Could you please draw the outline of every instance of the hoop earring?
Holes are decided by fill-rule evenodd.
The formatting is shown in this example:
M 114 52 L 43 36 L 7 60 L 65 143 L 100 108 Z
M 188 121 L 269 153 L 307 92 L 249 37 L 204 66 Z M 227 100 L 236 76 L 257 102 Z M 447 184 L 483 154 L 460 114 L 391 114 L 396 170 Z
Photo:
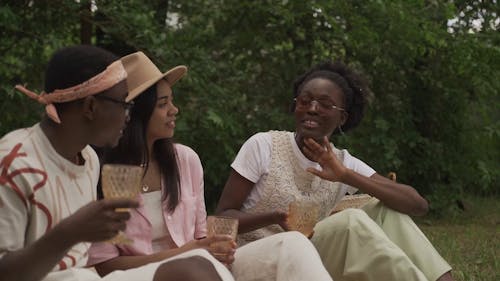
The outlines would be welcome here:
M 339 131 L 342 136 L 344 135 L 344 132 L 342 130 L 341 125 L 338 126 Z

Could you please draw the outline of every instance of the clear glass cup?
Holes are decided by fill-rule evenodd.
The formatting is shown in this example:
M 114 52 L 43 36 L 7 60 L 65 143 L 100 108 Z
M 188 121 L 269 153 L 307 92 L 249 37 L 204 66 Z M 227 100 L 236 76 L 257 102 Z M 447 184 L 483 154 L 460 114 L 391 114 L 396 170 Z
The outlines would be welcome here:
M 106 164 L 102 166 L 101 177 L 101 182 L 103 194 L 105 198 L 112 199 L 110 198 L 117 199 L 122 198 L 133 199 L 137 197 L 140 192 L 143 173 L 143 168 L 139 166 L 112 164 Z M 118 235 L 107 241 L 114 244 L 131 244 L 133 241 L 124 234 L 121 230 Z M 128 211 L 128 208 L 117 208 L 116 212 L 124 212 Z
M 297 200 L 289 203 L 288 218 L 287 223 L 291 231 L 292 230 L 298 231 L 308 237 L 312 235 L 314 227 L 318 220 L 319 214 L 319 204 L 316 202 L 308 200 Z
M 230 217 L 218 216 L 207 216 L 207 223 L 208 237 L 216 235 L 227 235 L 231 236 L 233 241 L 236 241 L 238 230 L 238 219 Z M 231 248 L 231 241 L 222 241 L 220 242 L 215 242 L 210 245 L 212 254 L 217 258 L 219 256 L 224 256 Z M 216 249 L 220 250 L 219 254 Z

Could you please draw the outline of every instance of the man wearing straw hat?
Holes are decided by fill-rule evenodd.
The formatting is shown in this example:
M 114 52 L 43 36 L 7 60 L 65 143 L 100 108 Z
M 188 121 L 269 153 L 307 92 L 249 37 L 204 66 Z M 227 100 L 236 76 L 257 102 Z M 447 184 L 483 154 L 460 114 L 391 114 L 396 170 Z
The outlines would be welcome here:
M 213 268 L 213 258 L 203 251 L 187 252 L 183 257 L 151 264 L 131 270 L 114 272 L 101 279 L 95 271 L 84 267 L 87 265 L 89 242 L 108 240 L 125 228 L 125 223 L 130 217 L 129 212 L 116 212 L 115 208 L 134 208 L 138 206 L 138 201 L 122 199 L 95 201 L 99 169 L 99 160 L 89 144 L 100 147 L 113 146 L 117 144 L 128 119 L 128 112 L 134 103 L 125 101 L 128 92 L 126 82 L 127 75 L 120 60 L 114 55 L 100 48 L 89 46 L 76 46 L 62 49 L 55 53 L 48 64 L 45 80 L 45 92 L 39 95 L 21 86 L 15 86 L 18 90 L 46 106 L 46 117 L 40 122 L 29 128 L 19 129 L 4 136 L 0 141 L 0 280 L 86 281 L 103 280 L 234 280 L 226 268 Z

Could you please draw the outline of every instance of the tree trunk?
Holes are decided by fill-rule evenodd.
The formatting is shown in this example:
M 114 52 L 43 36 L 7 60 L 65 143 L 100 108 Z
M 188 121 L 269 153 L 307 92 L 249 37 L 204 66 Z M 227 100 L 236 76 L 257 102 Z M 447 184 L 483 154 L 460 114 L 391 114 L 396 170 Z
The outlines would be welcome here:
M 93 28 L 91 20 L 90 20 L 92 15 L 91 8 L 91 1 L 84 1 L 81 6 L 80 19 L 80 40 L 81 44 L 91 44 L 92 34 Z

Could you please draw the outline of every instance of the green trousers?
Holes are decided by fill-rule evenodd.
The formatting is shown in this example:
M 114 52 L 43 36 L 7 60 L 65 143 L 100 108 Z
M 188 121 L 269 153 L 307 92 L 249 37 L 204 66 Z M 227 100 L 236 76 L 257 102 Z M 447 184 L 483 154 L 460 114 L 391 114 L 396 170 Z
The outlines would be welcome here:
M 311 239 L 319 253 L 324 265 L 334 280 L 339 281 L 350 280 L 355 281 L 426 280 L 433 281 L 451 269 L 450 265 L 442 258 L 422 232 L 416 225 L 409 216 L 387 208 L 378 200 L 374 198 L 361 209 L 347 209 L 326 218 L 321 221 L 315 226 L 314 235 Z

